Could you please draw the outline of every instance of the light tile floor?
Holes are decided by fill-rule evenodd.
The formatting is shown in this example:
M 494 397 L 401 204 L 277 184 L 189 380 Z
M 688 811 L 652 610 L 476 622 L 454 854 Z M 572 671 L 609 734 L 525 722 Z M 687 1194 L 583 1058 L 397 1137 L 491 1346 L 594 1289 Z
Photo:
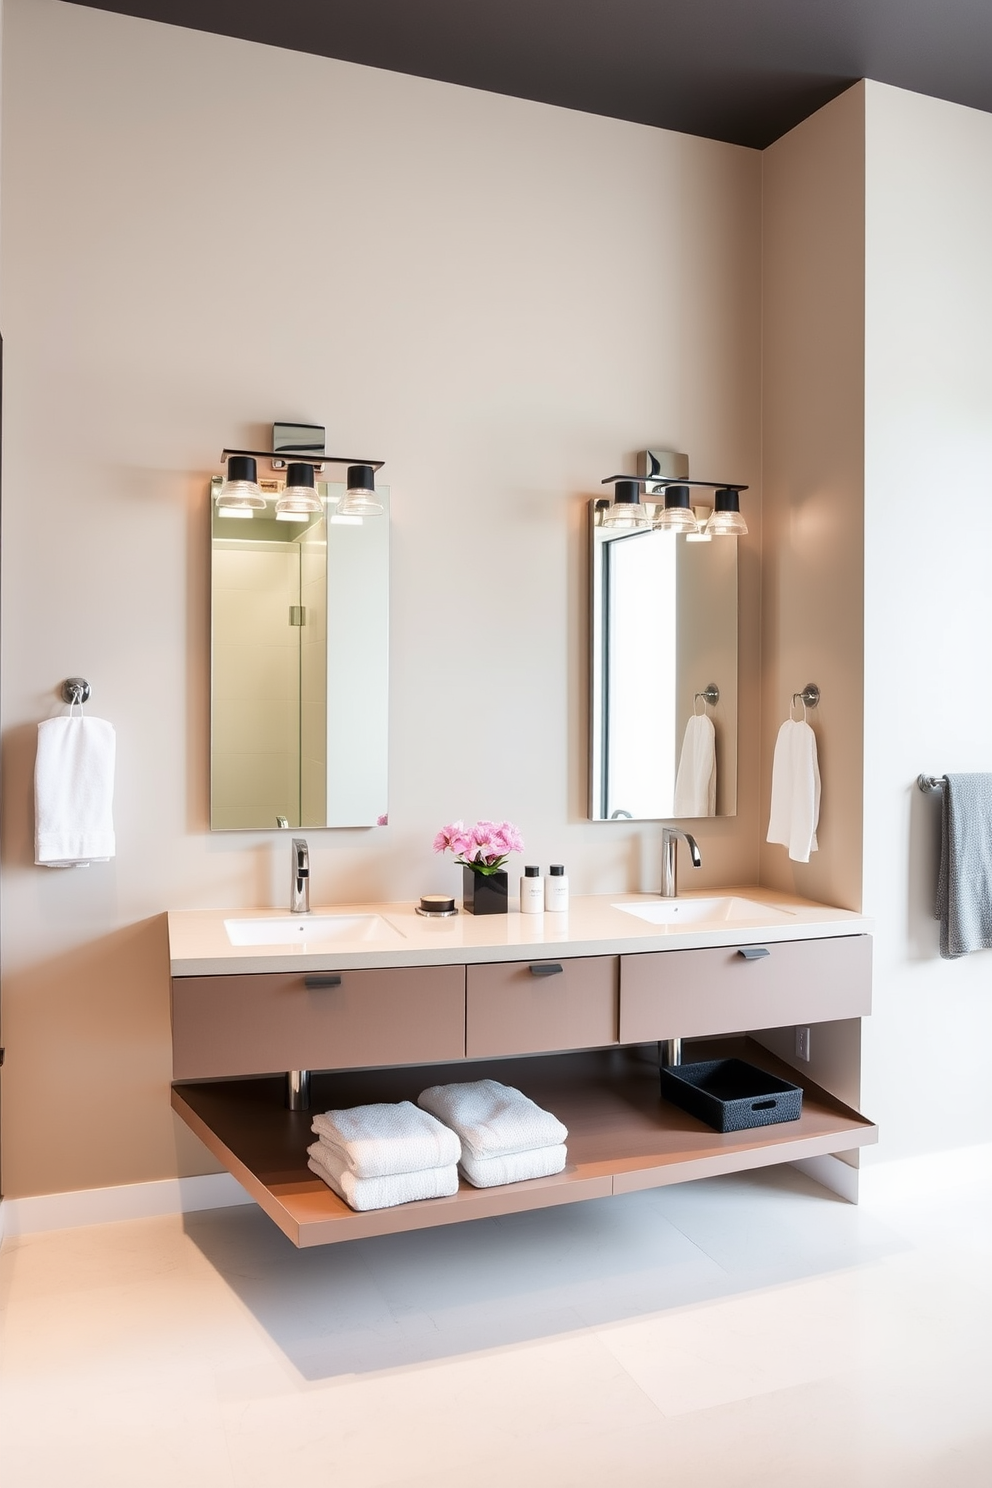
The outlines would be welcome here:
M 244 1488 L 287 1483 L 319 1488 L 731 1488 L 992 1488 L 992 1183 L 979 1162 L 931 1159 L 870 1169 L 861 1207 L 848 1206 L 788 1167 L 493 1220 L 298 1252 L 254 1206 L 62 1231 L 6 1241 L 0 1254 L 0 1482 L 4 1488 Z

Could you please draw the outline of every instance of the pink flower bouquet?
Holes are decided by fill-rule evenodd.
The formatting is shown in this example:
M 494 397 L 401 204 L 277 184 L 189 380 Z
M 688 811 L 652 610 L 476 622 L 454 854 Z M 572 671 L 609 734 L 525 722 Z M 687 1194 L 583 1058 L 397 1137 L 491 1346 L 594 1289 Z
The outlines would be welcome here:
M 490 876 L 502 870 L 511 852 L 523 852 L 524 844 L 519 831 L 512 823 L 505 821 L 499 823 L 483 820 L 468 828 L 460 820 L 442 828 L 435 838 L 433 845 L 435 852 L 452 851 L 455 855 L 455 861 L 479 874 Z

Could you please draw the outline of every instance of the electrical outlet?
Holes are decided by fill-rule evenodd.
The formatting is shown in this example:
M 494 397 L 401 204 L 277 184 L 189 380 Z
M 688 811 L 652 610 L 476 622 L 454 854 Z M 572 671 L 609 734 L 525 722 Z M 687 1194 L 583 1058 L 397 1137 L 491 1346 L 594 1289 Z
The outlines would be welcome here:
M 795 1055 L 800 1060 L 806 1062 L 810 1061 L 810 1026 L 797 1026 L 795 1030 Z

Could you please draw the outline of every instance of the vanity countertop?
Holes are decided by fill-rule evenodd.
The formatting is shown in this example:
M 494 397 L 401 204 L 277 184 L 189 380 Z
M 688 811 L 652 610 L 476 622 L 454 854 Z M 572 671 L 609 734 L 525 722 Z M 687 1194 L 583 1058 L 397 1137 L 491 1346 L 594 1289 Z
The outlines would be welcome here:
M 693 923 L 653 924 L 621 909 L 619 905 L 651 907 L 666 903 L 654 894 L 619 894 L 573 897 L 565 913 L 474 916 L 461 911 L 450 919 L 429 919 L 416 914 L 413 903 L 341 905 L 313 908 L 310 924 L 327 915 L 338 920 L 333 939 L 301 939 L 290 944 L 232 945 L 224 922 L 295 921 L 284 909 L 241 910 L 225 909 L 170 911 L 168 916 L 171 970 L 175 977 L 484 963 L 518 959 L 624 954 L 824 938 L 869 933 L 873 924 L 865 916 L 756 886 L 713 889 L 679 896 L 679 904 L 728 896 L 754 903 L 754 914 L 721 921 L 706 919 Z M 340 923 L 342 917 L 354 917 L 354 927 Z

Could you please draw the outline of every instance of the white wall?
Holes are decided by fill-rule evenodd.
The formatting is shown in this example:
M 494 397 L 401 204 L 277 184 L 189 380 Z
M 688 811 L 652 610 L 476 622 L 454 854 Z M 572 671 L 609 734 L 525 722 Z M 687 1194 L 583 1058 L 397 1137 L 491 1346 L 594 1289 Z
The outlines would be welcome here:
M 866 85 L 865 598 L 864 907 L 877 918 L 874 1013 L 864 1030 L 864 1105 L 883 1124 L 883 1158 L 988 1140 L 992 1134 L 987 1057 L 992 1037 L 992 952 L 980 952 L 953 962 L 939 961 L 933 907 L 938 856 L 939 800 L 917 791 L 916 774 L 992 770 L 992 689 L 989 664 L 992 606 L 992 115 L 877 84 Z
M 645 445 L 686 449 L 695 469 L 758 484 L 759 158 L 754 151 L 44 0 L 7 0 L 4 57 L 2 326 L 6 343 L 4 515 L 4 1120 L 6 1192 L 20 1195 L 205 1171 L 210 1160 L 171 1116 L 165 908 L 282 902 L 286 880 L 284 840 L 207 833 L 207 484 L 222 446 L 263 442 L 275 417 L 327 423 L 331 448 L 385 459 L 393 513 L 390 827 L 311 834 L 314 902 L 405 896 L 456 883 L 454 870 L 431 857 L 433 832 L 452 816 L 505 815 L 520 823 L 533 861 L 566 861 L 576 892 L 658 885 L 658 831 L 586 823 L 585 503 L 603 477 Z M 105 867 L 54 874 L 31 866 L 31 777 L 36 721 L 56 711 L 59 680 L 77 672 L 93 683 L 92 710 L 118 726 L 117 859 Z M 758 502 L 750 502 L 753 535 L 742 544 L 741 816 L 700 825 L 704 883 L 756 880 Z M 38 451 L 52 475 L 37 483 Z

